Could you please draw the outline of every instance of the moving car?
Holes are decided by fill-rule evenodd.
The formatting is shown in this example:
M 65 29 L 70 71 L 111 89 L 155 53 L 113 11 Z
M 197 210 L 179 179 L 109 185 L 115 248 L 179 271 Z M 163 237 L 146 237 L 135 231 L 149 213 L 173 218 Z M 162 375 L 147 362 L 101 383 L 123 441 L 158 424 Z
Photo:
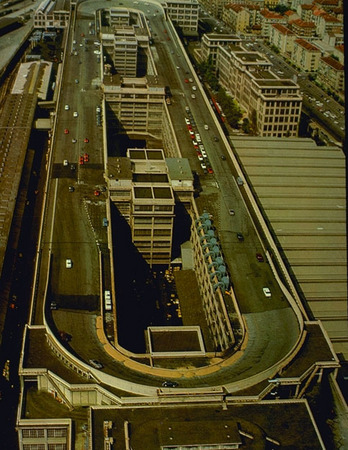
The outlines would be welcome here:
M 237 233 L 237 238 L 240 242 L 244 241 L 244 237 L 242 233 Z
M 256 257 L 259 262 L 264 262 L 264 259 L 261 253 L 256 253 Z
M 69 105 L 67 104 L 66 103 L 65 108 L 66 111 L 70 109 Z
M 177 387 L 178 385 L 178 383 L 173 381 L 165 381 L 162 383 L 162 387 Z
M 73 114 L 73 117 L 76 117 L 74 118 L 78 117 L 78 112 L 75 111 Z

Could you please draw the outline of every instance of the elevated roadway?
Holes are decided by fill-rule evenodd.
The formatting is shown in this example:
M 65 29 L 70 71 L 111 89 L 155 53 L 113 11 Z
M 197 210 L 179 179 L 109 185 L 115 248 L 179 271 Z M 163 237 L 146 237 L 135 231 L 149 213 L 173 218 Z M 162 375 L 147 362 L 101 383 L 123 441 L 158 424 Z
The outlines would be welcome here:
M 96 106 L 101 104 L 103 94 L 99 88 L 102 68 L 93 51 L 93 38 L 88 33 L 88 23 L 95 18 L 95 3 L 89 0 L 79 5 L 67 37 L 62 79 L 58 86 L 60 90 L 49 163 L 51 175 L 46 188 L 46 206 L 43 218 L 37 266 L 37 282 L 35 286 L 30 325 L 46 325 L 53 346 L 75 366 L 91 373 L 101 382 L 114 388 L 120 387 L 140 395 L 155 395 L 164 378 L 180 378 L 180 389 L 206 387 L 213 391 L 223 385 L 228 392 L 236 392 L 250 387 L 275 376 L 282 367 L 288 366 L 304 341 L 302 312 L 286 285 L 291 282 L 281 266 L 281 276 L 278 272 L 279 257 L 276 266 L 269 257 L 269 265 L 258 266 L 255 254 L 262 246 L 253 223 L 254 213 L 263 221 L 249 190 L 247 194 L 255 212 L 251 215 L 229 170 L 237 175 L 241 172 L 231 150 L 200 88 L 196 100 L 190 100 L 190 107 L 200 127 L 208 122 L 210 131 L 202 134 L 215 175 L 200 173 L 203 190 L 197 206 L 210 204 L 219 222 L 223 247 L 233 278 L 239 304 L 247 332 L 242 346 L 238 352 L 228 358 L 216 358 L 206 366 L 193 368 L 177 367 L 173 370 L 138 363 L 135 355 L 130 357 L 114 348 L 105 337 L 102 325 L 102 315 L 72 307 L 50 312 L 49 306 L 52 293 L 69 302 L 90 302 L 101 308 L 102 288 L 100 284 L 100 255 L 107 250 L 107 234 L 100 224 L 107 210 L 107 191 L 96 197 L 94 191 L 103 187 L 105 122 L 103 127 L 97 127 L 95 117 Z M 159 71 L 162 78 L 171 73 L 175 103 L 170 111 L 175 127 L 182 128 L 182 121 L 188 101 L 187 88 L 182 82 L 182 77 L 194 71 L 183 53 L 180 44 L 173 39 L 155 43 L 158 54 L 164 54 L 169 50 L 171 57 L 162 63 Z M 140 5 L 136 8 L 145 10 L 150 22 L 156 13 L 153 29 L 157 36 L 166 28 L 174 38 L 176 32 L 165 19 L 160 6 L 156 4 Z M 74 337 L 68 345 L 62 344 L 54 335 L 56 330 L 63 329 Z M 87 363 L 91 357 L 97 359 L 105 365 L 102 371 L 94 369 Z M 272 298 L 267 300 L 262 293 L 262 286 L 271 284 Z M 233 205 L 237 212 L 236 222 L 232 222 L 226 210 Z M 241 245 L 236 238 L 236 231 L 243 231 L 246 241 Z M 80 158 L 86 153 L 90 156 L 87 164 L 79 165 Z M 97 4 L 99 8 L 110 8 L 114 3 L 108 1 Z M 70 257 L 74 263 L 72 269 L 66 269 L 65 262 Z M 220 154 L 229 154 L 230 162 L 221 161 Z M 183 157 L 192 151 L 182 144 Z M 269 240 L 267 247 L 271 246 L 276 257 L 277 247 Z M 124 6 L 135 7 L 134 3 L 125 1 Z M 85 45 L 82 33 L 88 38 L 89 43 Z M 182 62 L 177 70 L 177 57 Z M 219 136 L 218 143 L 211 136 Z M 77 51 L 69 52 L 73 45 Z

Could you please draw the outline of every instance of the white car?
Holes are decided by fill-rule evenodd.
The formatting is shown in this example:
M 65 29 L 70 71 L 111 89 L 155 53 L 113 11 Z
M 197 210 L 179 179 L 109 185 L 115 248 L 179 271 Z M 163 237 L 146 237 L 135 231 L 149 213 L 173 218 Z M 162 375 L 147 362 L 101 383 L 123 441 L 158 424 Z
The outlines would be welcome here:
M 206 130 L 210 129 L 209 128 L 209 127 L 206 123 L 204 126 L 205 131 Z
M 76 117 L 74 118 L 78 117 L 78 112 L 75 111 L 73 114 L 73 117 Z
M 268 298 L 271 297 L 271 292 L 269 288 L 268 287 L 264 287 L 263 290 L 264 295 Z
M 194 99 L 196 98 L 195 94 L 191 94 L 191 98 Z
M 72 260 L 70 259 L 66 259 L 66 268 L 68 268 L 68 269 L 72 268 Z
M 185 118 L 185 121 L 188 126 L 190 124 L 190 120 L 187 118 Z
M 65 166 L 68 166 L 69 163 L 68 160 L 65 159 L 63 162 L 64 167 Z
M 194 84 L 192 87 L 192 90 L 196 91 L 197 89 L 197 88 Z
M 66 111 L 70 109 L 69 105 L 67 104 L 66 103 L 65 108 Z

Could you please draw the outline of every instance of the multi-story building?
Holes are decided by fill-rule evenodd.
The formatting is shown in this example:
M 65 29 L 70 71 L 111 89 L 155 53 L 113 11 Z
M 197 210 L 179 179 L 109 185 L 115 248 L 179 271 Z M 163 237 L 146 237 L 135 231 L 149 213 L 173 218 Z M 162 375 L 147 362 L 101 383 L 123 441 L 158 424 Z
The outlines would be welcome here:
M 318 16 L 317 21 L 317 35 L 321 38 L 323 38 L 325 34 L 330 33 L 343 33 L 343 22 L 337 18 L 332 15 L 328 14 L 322 14 Z
M 327 87 L 331 89 L 344 98 L 344 82 L 345 78 L 344 69 L 344 65 L 332 57 L 330 56 L 325 56 L 320 59 L 319 64 L 317 79 Z
M 301 19 L 302 20 L 306 22 L 310 22 L 313 21 L 313 12 L 315 11 L 316 7 L 312 4 L 300 4 L 297 9 L 297 12 L 299 16 Z
M 316 34 L 316 26 L 314 22 L 306 22 L 300 19 L 296 19 L 294 20 L 289 22 L 289 25 L 293 32 L 299 37 L 314 37 Z
M 112 27 L 116 27 L 129 26 L 130 24 L 130 11 L 127 9 L 119 9 L 112 8 L 104 10 L 105 18 L 110 25 Z
M 275 24 L 271 26 L 270 37 L 270 43 L 278 48 L 282 55 L 291 54 L 296 36 L 290 29 L 283 25 L 279 24 Z
M 287 21 L 285 17 L 278 13 L 264 9 L 266 10 L 261 11 L 260 15 L 261 19 L 261 29 L 262 29 L 261 33 L 263 37 L 269 37 L 270 35 L 271 26 L 276 23 L 286 25 Z
M 216 64 L 217 55 L 219 47 L 227 46 L 229 45 L 240 46 L 242 41 L 240 37 L 235 36 L 220 34 L 215 34 L 204 34 L 201 41 L 201 60 L 206 61 L 210 58 L 213 64 Z
M 311 43 L 303 39 L 296 39 L 294 43 L 293 51 L 291 57 L 292 61 L 297 67 L 303 71 L 310 72 L 315 72 L 318 70 L 321 53 L 320 49 Z
M 299 87 L 292 79 L 279 79 L 271 70 L 271 64 L 262 53 L 237 50 L 220 46 L 217 61 L 217 68 L 219 72 L 219 80 L 221 84 L 240 104 L 247 113 L 254 127 L 260 136 L 269 136 L 284 137 L 297 136 L 302 103 Z
M 131 230 L 132 242 L 150 266 L 157 264 L 167 265 L 171 262 L 172 249 L 173 229 L 175 213 L 175 205 L 177 201 L 183 202 L 190 207 L 193 197 L 193 177 L 188 161 L 181 158 L 173 158 L 165 159 L 163 149 L 127 149 L 127 157 L 109 158 L 107 172 L 108 186 L 111 200 L 128 223 Z
M 138 46 L 138 42 L 134 34 L 130 34 L 119 29 L 114 36 L 113 62 L 116 70 L 120 75 L 130 77 L 136 77 L 137 75 Z
M 237 33 L 246 31 L 250 24 L 250 14 L 247 8 L 242 5 L 237 5 L 232 3 L 224 6 L 223 11 L 222 18 L 225 24 L 229 26 L 233 32 L 237 32 Z
M 170 18 L 175 26 L 179 26 L 181 29 L 184 35 L 196 35 L 198 30 L 198 13 L 199 5 L 197 0 L 171 0 L 165 2 L 165 9 L 167 14 Z
M 51 0 L 44 0 L 39 6 L 35 13 L 34 18 L 34 28 L 55 29 L 61 29 L 66 27 L 68 23 L 70 15 L 70 11 L 65 1 L 63 0 L 59 0 L 55 1 Z
M 151 78 L 153 77 L 149 76 L 145 78 L 123 78 L 118 85 L 104 85 L 105 100 L 115 115 L 116 119 L 113 125 L 118 133 L 134 133 L 142 135 L 149 134 L 155 136 L 160 137 L 162 133 L 162 125 L 165 100 L 165 88 L 157 85 L 156 80 Z

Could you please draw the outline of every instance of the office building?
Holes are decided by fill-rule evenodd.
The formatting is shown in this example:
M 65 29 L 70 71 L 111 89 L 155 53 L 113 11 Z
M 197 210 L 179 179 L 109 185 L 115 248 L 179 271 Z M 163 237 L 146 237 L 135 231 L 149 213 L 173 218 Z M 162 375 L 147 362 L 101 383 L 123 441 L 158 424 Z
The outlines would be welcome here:
M 220 83 L 232 97 L 236 99 L 241 106 L 245 110 L 260 136 L 273 136 L 282 137 L 297 136 L 302 104 L 302 99 L 298 84 L 289 79 L 281 79 L 270 70 L 272 65 L 266 57 L 260 53 L 247 51 L 229 47 L 220 47 L 218 52 L 217 65 Z
M 128 78 L 124 77 L 118 84 L 105 85 L 104 89 L 105 99 L 117 119 L 114 124 L 115 129 L 120 133 L 136 133 L 142 135 L 149 134 L 159 137 L 162 135 L 165 98 L 165 88 L 157 85 L 152 77 L 140 78 Z
M 183 34 L 188 36 L 197 34 L 198 26 L 198 13 L 199 5 L 197 0 L 167 0 L 164 6 L 167 14 L 175 26 L 180 27 Z
M 163 150 L 159 149 L 154 150 L 148 149 L 127 149 L 127 158 L 109 158 L 107 174 L 108 186 L 111 200 L 128 223 L 131 231 L 132 241 L 149 265 L 162 264 L 167 265 L 171 262 L 172 244 L 176 202 L 183 202 L 189 209 L 193 199 L 193 177 L 187 160 L 179 158 L 165 158 Z

